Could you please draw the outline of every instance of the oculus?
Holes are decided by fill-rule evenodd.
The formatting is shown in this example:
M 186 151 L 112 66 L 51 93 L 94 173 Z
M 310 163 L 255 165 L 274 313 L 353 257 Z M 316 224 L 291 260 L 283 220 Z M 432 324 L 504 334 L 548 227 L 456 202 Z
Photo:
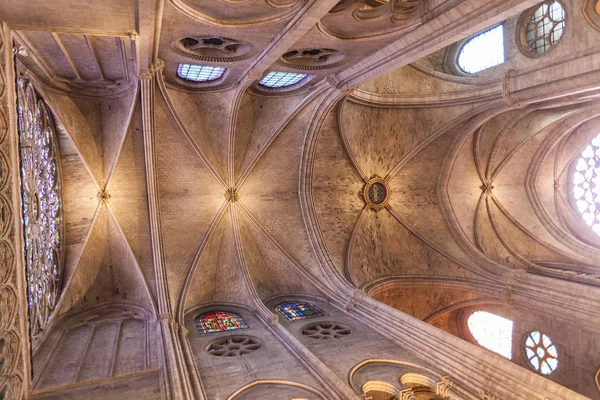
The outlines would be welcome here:
M 292 50 L 286 53 L 281 57 L 281 61 L 298 69 L 309 70 L 319 70 L 331 68 L 334 68 L 342 64 L 345 58 L 344 54 L 334 49 L 322 48 L 315 48 L 311 49 L 306 49 Z
M 283 72 L 274 72 L 270 72 L 259 81 L 260 85 L 269 88 L 279 88 L 288 87 L 299 83 L 309 76 L 306 74 Z
M 508 359 L 512 359 L 512 345 L 513 321 L 507 319 L 491 313 L 483 311 L 476 311 L 469 316 L 467 323 L 470 332 L 479 345 L 485 348 L 501 355 Z
M 314 339 L 338 339 L 351 334 L 351 329 L 345 325 L 333 322 L 320 322 L 305 326 L 302 331 L 303 335 L 307 336 Z
M 556 347 L 548 336 L 535 330 L 528 335 L 525 341 L 525 353 L 531 367 L 536 371 L 544 375 L 549 375 L 557 368 L 558 364 Z
M 200 335 L 218 332 L 243 329 L 247 329 L 249 327 L 239 315 L 233 313 L 219 312 L 212 312 L 201 315 L 196 318 L 196 326 Z
M 62 269 L 63 241 L 61 184 L 59 162 L 59 155 L 53 116 L 45 103 L 37 94 L 29 81 L 19 78 L 17 88 L 17 105 L 21 180 L 22 218 L 24 241 L 25 264 L 28 290 L 29 315 L 31 334 L 35 335 L 46 327 L 59 297 Z
M 461 71 L 468 74 L 477 73 L 505 62 L 504 43 L 504 33 L 503 26 L 500 25 L 485 31 L 471 38 L 464 43 L 460 49 L 457 59 L 457 63 Z
M 324 316 L 328 315 L 322 310 L 314 305 L 309 303 L 289 301 L 279 304 L 275 309 L 277 312 L 285 317 L 290 321 L 302 320 L 307 319 Z
M 573 177 L 573 194 L 576 202 L 576 206 L 587 225 L 591 227 L 600 236 L 600 134 L 598 134 L 582 152 L 575 166 L 575 171 Z
M 365 185 L 360 193 L 368 207 L 376 211 L 386 207 L 388 203 L 389 199 L 389 189 L 386 181 L 382 178 L 377 175 L 373 175 Z
M 236 357 L 245 355 L 255 351 L 261 347 L 261 343 L 258 339 L 251 337 L 234 335 L 236 336 L 230 336 L 218 339 L 210 343 L 207 348 L 207 352 L 214 356 L 227 357 Z
M 563 35 L 565 27 L 566 19 L 565 9 L 559 1 L 555 0 L 550 0 L 542 3 L 523 14 L 519 23 L 519 48 L 525 55 L 532 56 L 538 56 L 547 52 L 553 48 Z
M 250 54 L 251 47 L 247 44 L 234 39 L 224 37 L 202 36 L 184 37 L 176 42 L 174 46 L 178 53 L 183 55 L 200 61 L 215 62 L 234 62 L 246 59 Z
M 177 75 L 182 79 L 194 82 L 202 82 L 213 81 L 218 79 L 222 77 L 226 69 L 224 67 L 212 66 L 207 66 L 188 64 L 179 64 L 177 70 Z

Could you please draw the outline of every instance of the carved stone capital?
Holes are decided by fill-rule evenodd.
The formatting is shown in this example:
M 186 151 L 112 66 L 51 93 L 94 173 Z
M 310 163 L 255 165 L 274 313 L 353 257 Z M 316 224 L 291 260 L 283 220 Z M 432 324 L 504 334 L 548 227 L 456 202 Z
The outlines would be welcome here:
M 363 297 L 367 296 L 366 292 L 362 289 L 356 289 L 346 305 L 345 304 L 345 309 L 349 311 L 350 311 L 354 310 L 357 304 L 361 301 Z
M 524 106 L 518 98 L 514 94 L 512 85 L 512 81 L 516 76 L 516 70 L 509 70 L 505 75 L 503 81 L 502 94 L 503 98 L 508 105 L 513 109 L 518 108 L 523 108 Z
M 271 314 L 268 319 L 269 324 L 271 325 L 275 325 L 279 323 L 279 316 L 276 314 Z

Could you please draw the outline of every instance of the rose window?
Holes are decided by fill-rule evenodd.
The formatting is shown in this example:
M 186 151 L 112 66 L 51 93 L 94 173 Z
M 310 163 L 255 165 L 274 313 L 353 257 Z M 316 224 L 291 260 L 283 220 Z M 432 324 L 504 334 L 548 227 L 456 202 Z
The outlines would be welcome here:
M 31 331 L 33 335 L 44 329 L 57 302 L 61 279 L 62 243 L 62 226 L 61 189 L 58 148 L 56 140 L 55 129 L 52 115 L 42 99 L 35 92 L 30 82 L 21 78 L 18 83 L 18 114 L 19 148 L 21 172 L 22 219 L 24 235 L 24 246 L 30 316 Z
M 558 356 L 556 347 L 548 336 L 537 331 L 530 333 L 525 342 L 525 349 L 527 358 L 532 368 L 544 375 L 549 375 L 558 367 Z
M 596 233 L 600 235 L 600 133 L 592 141 L 583 151 L 575 167 L 575 171 L 573 177 L 573 194 L 575 198 L 577 208 L 584 220 Z

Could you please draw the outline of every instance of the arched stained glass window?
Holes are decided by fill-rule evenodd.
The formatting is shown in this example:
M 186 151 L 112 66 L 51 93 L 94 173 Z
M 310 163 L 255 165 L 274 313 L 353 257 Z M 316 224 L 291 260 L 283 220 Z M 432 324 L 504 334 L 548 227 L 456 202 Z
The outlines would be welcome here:
M 323 316 L 328 316 L 325 312 L 316 306 L 309 303 L 289 301 L 280 304 L 274 309 L 278 312 L 285 317 L 290 321 L 293 321 L 306 319 Z
M 226 69 L 224 67 L 212 66 L 207 66 L 187 64 L 178 64 L 177 75 L 183 79 L 195 82 L 200 82 L 211 81 L 219 79 L 224 73 Z
M 261 79 L 260 84 L 266 87 L 271 88 L 279 88 L 291 86 L 298 83 L 304 79 L 309 75 L 305 74 L 283 72 L 269 72 L 266 76 Z
M 539 372 L 544 375 L 549 375 L 557 368 L 558 364 L 557 356 L 558 356 L 556 347 L 548 336 L 537 331 L 535 331 L 530 333 L 525 341 L 525 351 L 530 364 L 534 370 Z
M 467 322 L 469 329 L 474 338 L 480 345 L 509 359 L 512 357 L 512 343 L 513 321 L 507 319 L 484 311 L 477 311 L 470 315 Z
M 46 327 L 59 297 L 62 271 L 62 203 L 58 145 L 56 139 L 54 118 L 44 101 L 38 95 L 29 81 L 19 77 L 17 87 L 19 148 L 21 176 L 22 220 L 23 227 L 25 263 L 28 291 L 28 299 L 31 335 L 35 335 Z
M 219 312 L 213 312 L 204 314 L 196 318 L 196 325 L 198 330 L 201 335 L 210 333 L 243 329 L 247 329 L 248 325 L 244 321 L 239 315 L 233 313 Z
M 576 201 L 576 205 L 584 220 L 599 236 L 600 234 L 600 134 L 598 134 L 584 150 L 576 164 L 575 171 L 573 178 L 573 193 Z
M 479 72 L 497 65 L 501 64 L 505 61 L 504 44 L 504 39 L 503 26 L 500 25 L 496 27 L 483 32 L 468 40 L 462 47 L 459 53 L 457 61 L 461 70 L 470 74 Z

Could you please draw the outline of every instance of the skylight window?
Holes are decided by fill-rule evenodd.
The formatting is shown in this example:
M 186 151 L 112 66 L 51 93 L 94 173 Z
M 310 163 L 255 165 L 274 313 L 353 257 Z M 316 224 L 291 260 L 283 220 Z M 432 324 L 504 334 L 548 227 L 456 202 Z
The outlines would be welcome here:
M 203 82 L 216 80 L 221 78 L 226 69 L 224 67 L 212 66 L 207 66 L 187 64 L 178 64 L 177 75 L 183 79 L 195 82 Z
M 512 357 L 512 345 L 513 321 L 504 318 L 484 311 L 477 311 L 470 315 L 467 322 L 469 330 L 477 342 L 482 346 L 509 359 Z
M 307 74 L 292 73 L 284 72 L 269 72 L 266 76 L 261 79 L 260 84 L 266 87 L 271 88 L 279 88 L 291 86 L 301 81 L 307 77 Z
M 461 70 L 470 74 L 479 72 L 505 62 L 503 25 L 500 25 L 496 27 L 479 34 L 466 42 L 461 49 L 458 58 L 458 64 Z
M 600 133 L 585 148 L 578 159 L 573 177 L 573 194 L 575 198 L 577 207 L 587 225 L 593 229 L 596 234 L 600 235 Z

